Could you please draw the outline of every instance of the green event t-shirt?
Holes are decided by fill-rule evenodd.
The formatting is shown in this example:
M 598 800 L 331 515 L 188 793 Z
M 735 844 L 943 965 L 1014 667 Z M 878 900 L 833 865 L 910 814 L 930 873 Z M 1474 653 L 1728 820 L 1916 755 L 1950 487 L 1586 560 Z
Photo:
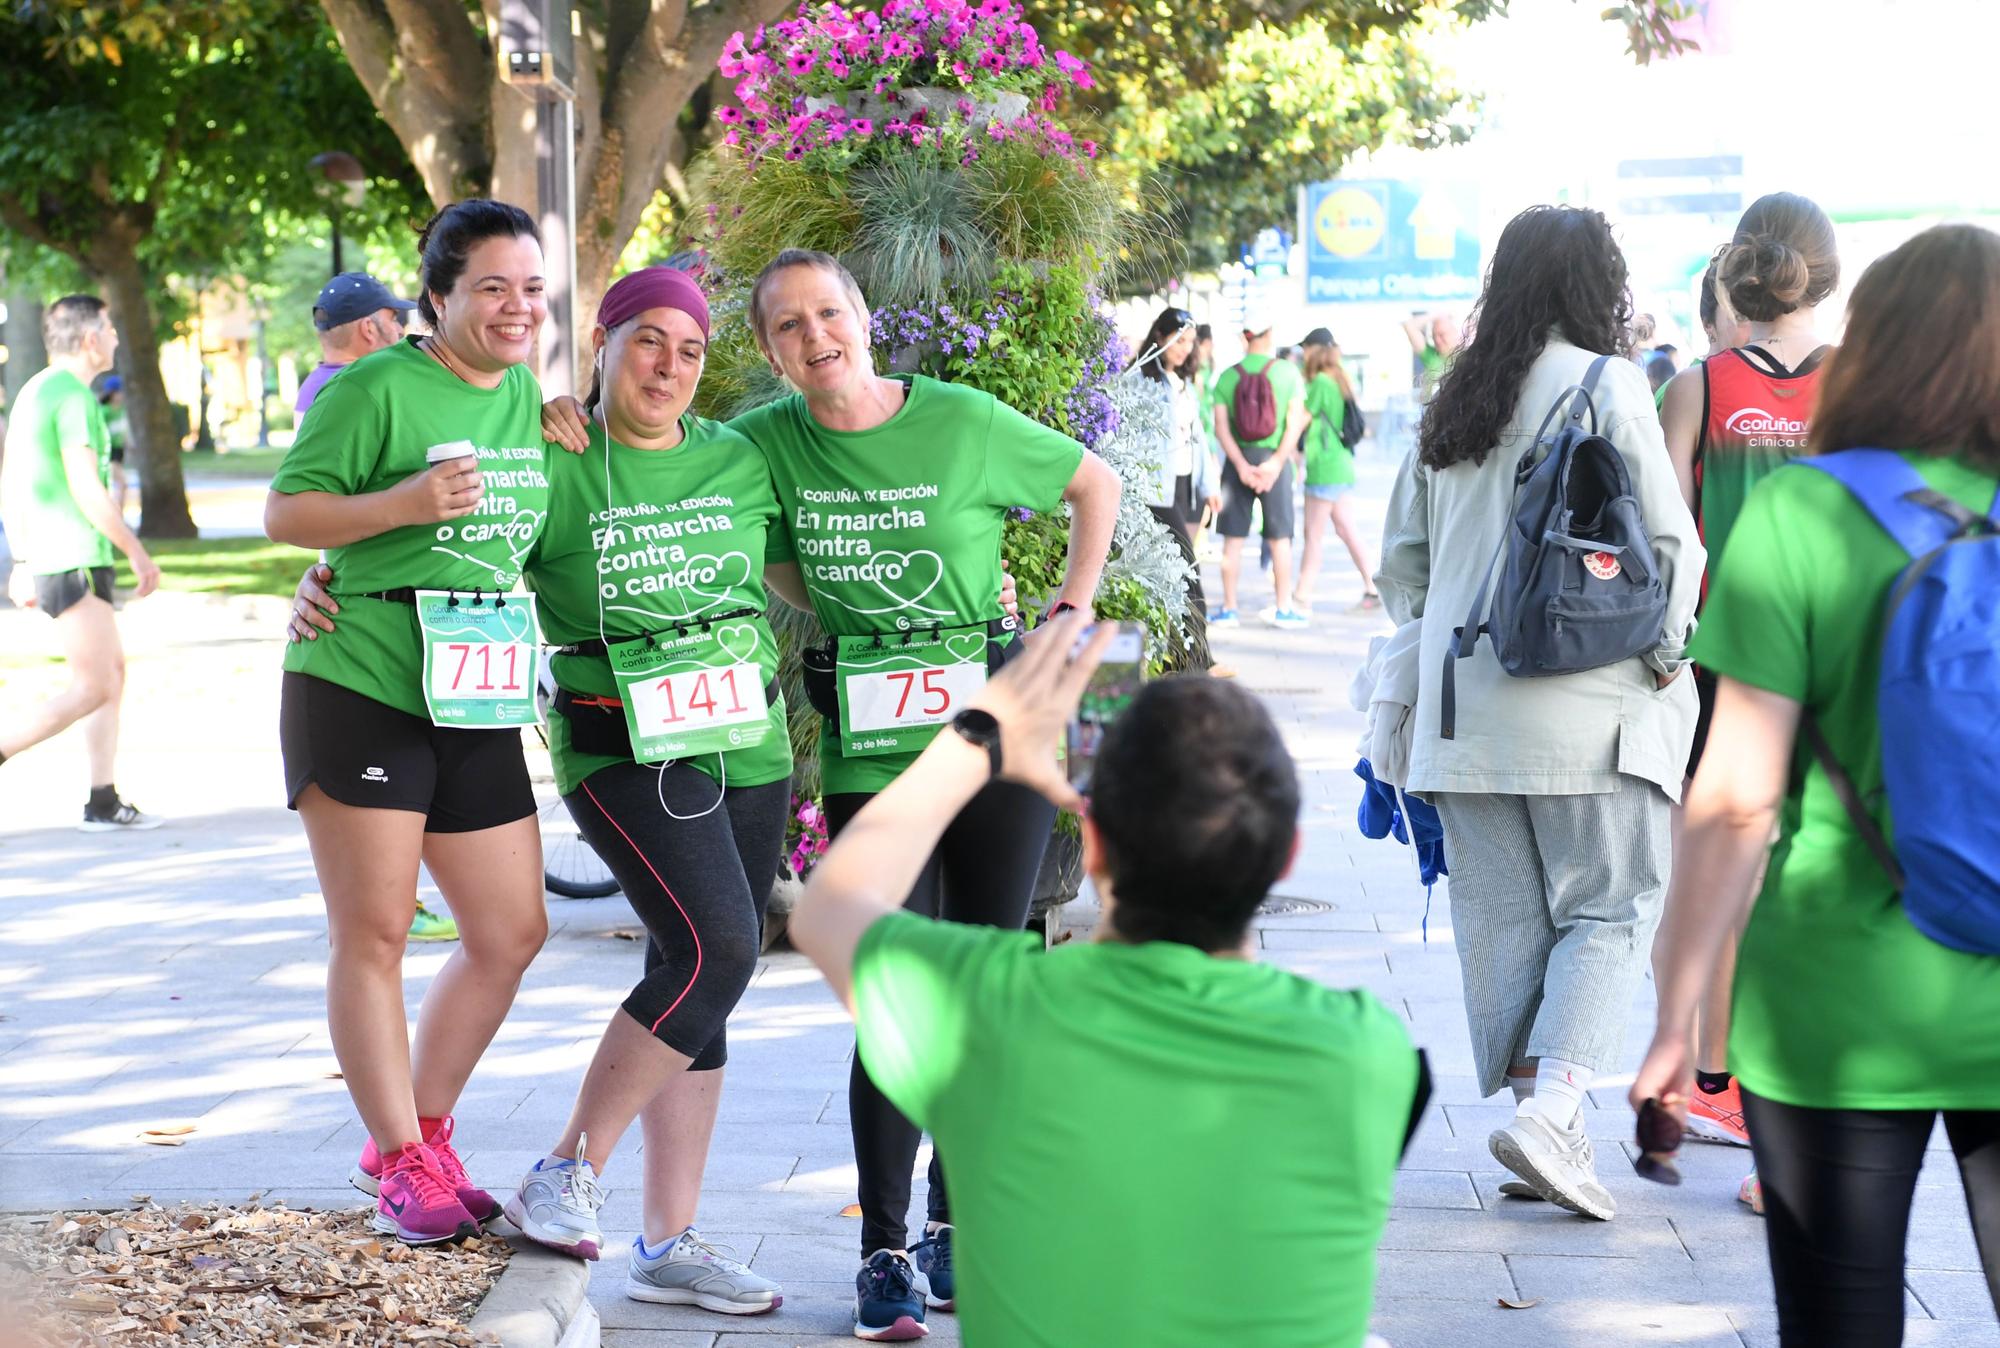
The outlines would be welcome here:
M 1366 991 L 1340 991 L 1262 964 L 1215 957 L 1179 943 L 1081 943 L 1044 951 L 1038 938 L 895 913 L 873 923 L 855 951 L 854 994 L 858 1049 L 871 1077 L 906 1116 L 930 1132 L 951 1166 L 960 1313 L 967 1343 L 1018 1347 L 1127 1344 L 1158 1348 L 1354 1348 L 1366 1337 L 1379 1245 L 1419 1079 L 1419 1061 L 1401 1021 Z M 1217 1295 L 1216 1259 L 1224 1256 L 1251 1279 L 1238 1295 Z M 1052 1258 L 1051 1241 L 1089 1257 Z
M 326 552 L 341 610 L 335 631 L 288 647 L 283 668 L 327 680 L 419 717 L 428 715 L 422 689 L 422 645 L 413 605 L 361 596 L 398 588 L 499 592 L 513 590 L 547 519 L 549 489 L 538 383 L 525 367 L 510 368 L 498 389 L 468 385 L 418 349 L 412 339 L 355 363 L 320 391 L 271 485 L 279 493 L 323 492 L 354 495 L 383 491 L 428 468 L 425 452 L 436 443 L 472 441 L 481 465 L 485 493 L 475 513 L 442 523 L 406 526 Z
M 1224 409 L 1229 418 L 1232 435 L 1235 435 L 1234 396 L 1243 373 L 1264 371 L 1272 386 L 1276 411 L 1276 428 L 1271 436 L 1250 441 L 1236 435 L 1239 449 L 1275 449 L 1282 444 L 1289 408 L 1304 399 L 1302 372 L 1293 362 L 1264 354 L 1247 354 L 1239 364 L 1226 370 L 1217 378 L 1213 396 L 1214 403 Z
M 1352 484 L 1356 481 L 1353 454 L 1339 437 L 1345 418 L 1345 397 L 1338 383 L 1332 376 L 1322 372 L 1307 382 L 1304 401 L 1312 418 L 1305 435 L 1306 485 L 1313 486 Z
M 1747 1089 L 1784 1104 L 1823 1109 L 2000 1109 L 2000 957 L 1962 953 L 1930 940 L 1910 923 L 1888 877 L 1853 826 L 1801 733 L 1769 867 L 1739 950 L 1728 1061 Z M 1810 467 L 1780 466 L 1750 492 L 1712 582 L 1690 657 L 1716 673 L 1799 702 L 1820 724 L 1837 758 L 1893 840 L 1883 784 L 1877 694 L 1888 590 L 1909 559 L 1840 482 Z M 1932 487 L 1982 515 L 1995 501 L 1996 478 L 1944 458 L 1904 455 Z
M 108 481 L 110 443 L 101 407 L 87 385 L 69 370 L 49 366 L 26 381 L 14 400 L 5 441 L 4 516 L 10 548 L 32 574 L 43 575 L 114 564 L 111 542 L 84 516 L 70 490 L 62 457 L 64 446 L 86 445 L 94 452 L 98 481 Z
M 750 441 L 719 422 L 683 416 L 684 441 L 668 451 L 639 449 L 606 439 L 598 428 L 582 456 L 552 446 L 549 453 L 550 521 L 527 568 L 527 582 L 538 598 L 545 641 L 556 646 L 603 638 L 615 641 L 665 632 L 676 621 L 753 610 L 755 615 L 718 625 L 718 640 L 757 665 L 766 686 L 776 677 L 779 653 L 765 614 L 765 562 L 792 560 L 764 456 Z M 689 765 L 732 786 L 752 786 L 787 779 L 793 768 L 783 695 L 771 705 L 768 736 L 759 745 L 727 752 L 690 758 Z M 566 717 L 549 717 L 550 747 L 558 788 L 567 795 L 592 773 L 629 759 L 579 753 L 573 746 Z M 617 690 L 607 655 L 555 655 L 551 665 L 558 684 L 573 693 L 609 697 Z
M 986 623 L 999 618 L 1000 542 L 1006 511 L 1015 506 L 1043 512 L 1057 507 L 1083 456 L 1081 444 L 1030 419 L 981 390 L 915 375 L 902 408 L 880 426 L 866 431 L 835 431 L 818 424 L 797 395 L 741 415 L 730 423 L 764 450 L 815 614 L 828 633 L 862 635 Z M 829 794 L 876 792 L 889 785 L 915 757 L 915 753 L 845 757 L 835 722 L 823 726 L 821 757 L 823 788 Z

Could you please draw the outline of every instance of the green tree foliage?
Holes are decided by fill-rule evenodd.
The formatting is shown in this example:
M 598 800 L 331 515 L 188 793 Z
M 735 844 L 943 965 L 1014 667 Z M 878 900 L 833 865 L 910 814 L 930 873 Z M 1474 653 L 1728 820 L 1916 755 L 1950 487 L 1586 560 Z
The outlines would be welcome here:
M 385 136 L 319 13 L 284 0 L 232 0 L 200 6 L 138 0 L 92 6 L 67 1 L 15 6 L 0 17 L 0 64 L 10 72 L 8 96 L 0 102 L 0 223 L 11 236 L 75 262 L 103 294 L 121 337 L 142 502 L 142 533 L 186 537 L 194 533 L 159 358 L 160 311 L 170 276 L 226 276 L 258 265 L 321 217 L 322 203 L 305 163 L 314 153 L 337 145 L 386 170 L 369 207 L 378 216 L 409 215 L 414 199 L 393 175 L 405 162 L 394 141 Z
M 1231 257 L 1258 229 L 1293 220 L 1297 185 L 1334 176 L 1355 153 L 1393 143 L 1427 146 L 1460 142 L 1470 135 L 1472 99 L 1434 69 L 1427 52 L 1435 35 L 1448 27 L 1504 19 L 1509 0 L 1094 0 L 1073 5 L 1048 1 L 1033 8 L 1053 44 L 1090 61 L 1102 87 L 1073 97 L 1100 118 L 1113 159 L 1151 169 L 1186 252 L 1143 256 L 1126 272 L 1127 287 L 1147 288 L 1184 263 L 1205 267 Z M 1624 24 L 1633 55 L 1642 62 L 1688 48 L 1672 25 L 1690 16 L 1691 0 L 1633 0 L 1601 11 L 1602 19 Z

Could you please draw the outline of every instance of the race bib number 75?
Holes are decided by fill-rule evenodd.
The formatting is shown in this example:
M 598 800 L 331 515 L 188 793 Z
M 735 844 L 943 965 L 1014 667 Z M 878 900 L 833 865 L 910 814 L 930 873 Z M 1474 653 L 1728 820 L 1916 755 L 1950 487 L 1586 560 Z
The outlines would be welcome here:
M 901 636 L 839 638 L 837 667 L 843 752 L 852 757 L 919 750 L 976 697 L 986 681 L 988 640 L 983 626 L 912 635 L 908 642 Z

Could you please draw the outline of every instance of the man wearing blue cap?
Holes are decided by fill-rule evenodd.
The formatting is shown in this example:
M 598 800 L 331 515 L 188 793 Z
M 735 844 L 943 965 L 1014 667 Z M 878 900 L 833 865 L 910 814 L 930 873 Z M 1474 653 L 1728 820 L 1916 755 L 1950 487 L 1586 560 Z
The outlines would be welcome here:
M 364 272 L 348 272 L 334 276 L 319 294 L 312 313 L 324 358 L 300 385 L 294 409 L 303 416 L 327 381 L 348 365 L 373 352 L 398 342 L 408 313 L 416 304 L 394 297 L 380 281 Z

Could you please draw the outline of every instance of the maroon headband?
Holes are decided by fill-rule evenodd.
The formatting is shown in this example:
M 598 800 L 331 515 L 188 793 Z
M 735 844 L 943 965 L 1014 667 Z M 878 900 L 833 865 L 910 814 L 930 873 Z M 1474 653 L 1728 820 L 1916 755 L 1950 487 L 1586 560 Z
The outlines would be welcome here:
M 688 273 L 669 266 L 654 265 L 629 273 L 610 286 L 601 299 L 597 322 L 608 330 L 649 309 L 669 308 L 681 311 L 695 320 L 706 341 L 710 332 L 709 306 L 698 285 Z

